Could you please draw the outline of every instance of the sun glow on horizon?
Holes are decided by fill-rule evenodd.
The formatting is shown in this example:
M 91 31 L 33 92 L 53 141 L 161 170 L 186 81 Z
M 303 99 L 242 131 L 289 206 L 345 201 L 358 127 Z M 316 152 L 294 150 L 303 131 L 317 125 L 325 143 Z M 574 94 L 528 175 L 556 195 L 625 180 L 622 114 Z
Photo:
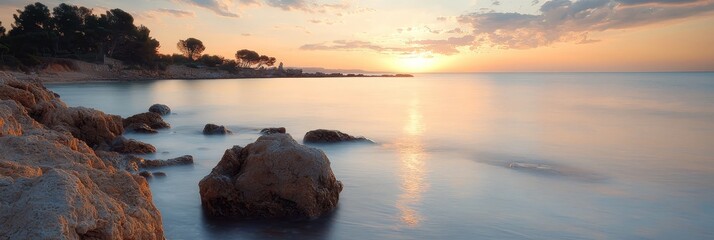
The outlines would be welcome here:
M 430 72 L 435 70 L 438 66 L 438 62 L 435 56 L 429 55 L 420 54 L 416 55 L 413 55 L 397 58 L 394 64 L 394 68 L 398 71 L 403 72 L 417 73 Z

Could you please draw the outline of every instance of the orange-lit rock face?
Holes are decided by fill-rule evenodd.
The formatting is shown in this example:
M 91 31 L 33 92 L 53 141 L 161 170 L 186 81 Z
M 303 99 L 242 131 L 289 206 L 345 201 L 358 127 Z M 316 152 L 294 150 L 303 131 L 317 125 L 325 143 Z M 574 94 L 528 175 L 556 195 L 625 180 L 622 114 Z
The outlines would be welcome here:
M 9 239 L 78 239 L 87 238 L 110 239 L 164 239 L 160 213 L 153 204 L 147 182 L 142 178 L 117 169 L 114 164 L 99 158 L 85 142 L 72 136 L 78 134 L 91 141 L 86 129 L 99 132 L 94 140 L 103 141 L 102 134 L 106 132 L 106 137 L 120 133 L 121 121 L 96 110 L 77 108 L 68 108 L 50 92 L 38 84 L 28 84 L 0 75 L 0 115 L 0 223 L 0 235 Z M 54 125 L 50 127 L 37 122 L 31 116 L 39 119 L 51 112 L 52 116 L 75 116 L 64 119 L 52 118 L 46 119 Z M 82 129 L 82 132 L 73 132 L 73 129 Z M 114 129 L 111 124 L 119 124 Z

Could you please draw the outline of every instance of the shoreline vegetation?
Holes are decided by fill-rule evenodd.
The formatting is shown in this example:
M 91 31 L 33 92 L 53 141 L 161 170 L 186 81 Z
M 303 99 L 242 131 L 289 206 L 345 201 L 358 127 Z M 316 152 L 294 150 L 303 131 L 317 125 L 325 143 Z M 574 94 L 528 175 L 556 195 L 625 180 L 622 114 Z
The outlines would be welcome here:
M 62 3 L 52 9 L 38 2 L 17 10 L 13 17 L 14 21 L 8 31 L 0 21 L 0 70 L 6 71 L 19 80 L 37 80 L 48 83 L 99 81 L 116 81 L 178 79 L 270 78 L 358 77 L 414 77 L 409 74 L 369 74 L 305 72 L 301 69 L 287 68 L 274 57 L 262 55 L 255 51 L 247 49 L 237 50 L 234 59 L 216 55 L 202 54 L 207 48 L 200 39 L 190 38 L 176 42 L 176 47 L 182 54 L 159 54 L 158 50 L 162 45 L 151 36 L 151 31 L 144 25 L 136 26 L 132 15 L 120 9 L 112 9 L 98 15 L 90 8 Z

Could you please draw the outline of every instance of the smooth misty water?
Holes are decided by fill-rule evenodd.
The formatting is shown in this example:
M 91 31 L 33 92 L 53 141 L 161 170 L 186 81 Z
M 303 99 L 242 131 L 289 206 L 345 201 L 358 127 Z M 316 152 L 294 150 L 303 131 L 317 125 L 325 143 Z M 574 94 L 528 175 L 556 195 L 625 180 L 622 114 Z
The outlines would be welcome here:
M 128 134 L 132 138 L 154 144 L 159 152 L 146 157 L 163 159 L 188 154 L 195 156 L 195 165 L 160 169 L 169 176 L 149 180 L 156 205 L 162 213 L 166 235 L 169 239 L 264 239 L 271 238 L 404 239 L 714 239 L 714 73 L 604 73 L 600 74 L 464 74 L 420 75 L 414 78 L 175 80 L 123 83 L 56 84 L 48 86 L 70 105 L 88 106 L 125 117 L 144 111 L 153 103 L 166 103 L 175 113 L 165 118 L 173 127 L 156 135 Z M 314 221 L 222 221 L 203 217 L 197 183 L 216 164 L 226 149 L 233 145 L 246 145 L 259 137 L 258 128 L 284 126 L 299 142 L 306 131 L 319 128 L 336 129 L 374 139 L 379 145 L 343 144 L 319 147 L 329 156 L 335 176 L 345 184 L 338 207 L 333 214 Z M 205 136 L 201 134 L 202 126 L 208 122 L 226 125 L 238 133 L 230 136 Z

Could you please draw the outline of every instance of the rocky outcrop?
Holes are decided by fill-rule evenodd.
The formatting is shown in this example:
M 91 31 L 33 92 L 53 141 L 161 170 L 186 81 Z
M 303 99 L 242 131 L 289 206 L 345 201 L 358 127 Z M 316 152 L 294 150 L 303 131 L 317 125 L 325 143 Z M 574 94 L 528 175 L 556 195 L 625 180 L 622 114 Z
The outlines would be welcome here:
M 286 133 L 286 129 L 284 127 L 281 127 L 277 128 L 265 128 L 260 131 L 260 133 L 264 135 L 268 135 L 278 133 Z
M 102 159 L 116 167 L 117 169 L 121 169 L 132 172 L 137 172 L 139 169 L 139 165 L 144 162 L 144 159 L 130 154 L 120 154 L 116 152 L 111 151 L 107 151 L 95 150 L 96 155 Z
M 148 126 L 147 124 L 143 123 L 132 123 L 125 127 L 125 131 L 139 133 L 144 133 L 153 134 L 158 133 L 158 131 Z
M 190 155 L 185 155 L 183 156 L 166 160 L 144 160 L 139 166 L 143 168 L 151 168 L 168 166 L 179 165 L 188 165 L 193 164 L 193 157 Z
M 0 117 L 0 239 L 164 239 L 160 213 L 152 203 L 151 192 L 145 179 L 116 167 L 113 162 L 103 160 L 84 142 L 104 142 L 110 133 L 117 135 L 119 128 L 110 127 L 116 119 L 98 111 L 79 108 L 67 108 L 55 95 L 38 84 L 22 82 L 8 78 L 0 72 Z M 94 130 L 101 138 L 83 134 Z M 52 126 L 43 124 L 35 119 L 48 121 Z M 91 123 L 101 118 L 105 123 Z M 80 132 L 73 132 L 72 128 L 78 128 Z
M 205 125 L 203 130 L 203 134 L 208 135 L 221 135 L 232 134 L 232 131 L 221 125 L 221 126 L 214 124 L 213 124 L 210 123 Z
M 145 124 L 153 129 L 157 129 L 170 128 L 170 125 L 164 121 L 160 114 L 150 112 L 143 113 L 137 114 L 123 120 L 123 126 L 127 127 L 133 124 Z
M 362 142 L 373 143 L 372 141 L 366 138 L 362 137 L 355 137 L 337 130 L 331 130 L 320 129 L 307 132 L 304 137 L 303 140 L 304 143 L 328 143 L 351 142 Z
M 163 116 L 171 113 L 171 109 L 166 105 L 162 104 L 152 104 L 154 105 L 150 106 L 149 111 L 150 112 L 156 113 Z
M 313 218 L 333 210 L 337 205 L 340 193 L 343 187 L 341 182 L 337 181 L 330 167 L 330 161 L 321 150 L 298 144 L 289 134 L 272 134 L 259 137 L 255 142 L 244 147 L 236 146 L 227 150 L 218 164 L 211 173 L 202 179 L 199 184 L 202 205 L 206 214 L 214 216 L 272 217 L 294 217 L 305 216 Z
M 121 123 L 121 117 L 114 115 L 110 115 L 94 109 L 79 107 L 68 107 L 52 92 L 48 90 L 38 83 L 27 82 L 14 80 L 6 75 L 0 75 L 0 100 L 13 100 L 22 106 L 30 117 L 48 128 L 59 131 L 71 133 L 75 137 L 85 142 L 90 146 L 94 147 L 104 143 L 108 143 L 123 133 L 123 127 Z

